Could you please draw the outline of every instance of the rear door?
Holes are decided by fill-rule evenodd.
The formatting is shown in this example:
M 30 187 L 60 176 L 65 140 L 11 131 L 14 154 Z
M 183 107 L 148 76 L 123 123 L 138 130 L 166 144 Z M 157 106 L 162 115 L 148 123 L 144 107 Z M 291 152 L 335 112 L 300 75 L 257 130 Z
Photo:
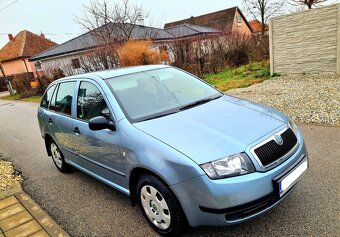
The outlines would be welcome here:
M 49 106 L 49 112 L 45 114 L 49 128 L 50 133 L 57 143 L 64 154 L 66 160 L 72 158 L 72 151 L 74 148 L 74 142 L 75 136 L 72 115 L 73 100 L 75 96 L 76 81 L 68 81 L 59 83 L 54 93 Z
M 78 164 L 96 174 L 120 186 L 124 186 L 125 176 L 123 161 L 119 148 L 118 141 L 119 135 L 119 128 L 115 131 L 107 129 L 96 131 L 90 130 L 88 123 L 90 119 L 99 116 L 103 116 L 112 121 L 115 122 L 114 114 L 112 110 L 109 106 L 109 103 L 99 85 L 94 81 L 85 79 L 80 82 L 77 95 L 76 118 L 74 121 L 73 131 L 77 131 L 75 141 L 76 146 L 75 151 L 79 156 Z

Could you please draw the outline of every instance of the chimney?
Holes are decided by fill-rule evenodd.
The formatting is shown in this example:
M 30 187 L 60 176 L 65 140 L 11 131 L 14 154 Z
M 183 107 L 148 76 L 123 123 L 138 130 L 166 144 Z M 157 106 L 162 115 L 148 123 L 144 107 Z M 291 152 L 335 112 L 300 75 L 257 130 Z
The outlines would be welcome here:
M 45 35 L 41 32 L 40 36 L 44 38 L 45 38 Z
M 9 41 L 12 41 L 14 38 L 12 34 L 8 34 Z

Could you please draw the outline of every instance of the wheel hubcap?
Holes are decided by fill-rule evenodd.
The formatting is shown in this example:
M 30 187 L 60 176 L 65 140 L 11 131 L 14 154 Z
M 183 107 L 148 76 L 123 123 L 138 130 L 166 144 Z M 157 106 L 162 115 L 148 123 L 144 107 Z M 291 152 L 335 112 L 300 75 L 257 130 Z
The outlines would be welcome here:
M 58 166 L 56 167 L 61 168 L 62 164 L 62 158 L 59 150 L 57 146 L 53 143 L 51 145 L 51 150 L 52 156 L 54 163 Z
M 167 204 L 165 200 L 159 191 L 153 187 L 148 185 L 146 185 L 142 187 L 141 192 L 141 202 L 144 210 L 147 216 L 152 223 L 157 227 L 161 229 L 166 229 L 170 226 L 171 218 L 169 209 Z

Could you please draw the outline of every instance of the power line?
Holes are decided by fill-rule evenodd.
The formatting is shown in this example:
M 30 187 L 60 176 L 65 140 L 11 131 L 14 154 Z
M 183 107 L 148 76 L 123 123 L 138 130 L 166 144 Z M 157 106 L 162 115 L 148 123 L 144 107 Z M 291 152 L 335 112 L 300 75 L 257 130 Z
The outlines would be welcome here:
M 14 1 L 10 3 L 4 7 L 0 9 L 0 12 L 4 10 L 18 1 L 20 0 L 14 0 Z

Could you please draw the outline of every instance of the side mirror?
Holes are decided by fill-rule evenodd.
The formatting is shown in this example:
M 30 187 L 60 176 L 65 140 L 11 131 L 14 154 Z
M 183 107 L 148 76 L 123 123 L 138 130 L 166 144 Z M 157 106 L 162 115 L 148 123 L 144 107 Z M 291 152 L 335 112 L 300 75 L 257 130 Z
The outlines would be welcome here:
M 90 130 L 95 131 L 106 129 L 111 129 L 109 130 L 115 131 L 116 129 L 115 124 L 111 121 L 110 121 L 106 118 L 103 116 L 98 116 L 89 120 L 89 126 Z

